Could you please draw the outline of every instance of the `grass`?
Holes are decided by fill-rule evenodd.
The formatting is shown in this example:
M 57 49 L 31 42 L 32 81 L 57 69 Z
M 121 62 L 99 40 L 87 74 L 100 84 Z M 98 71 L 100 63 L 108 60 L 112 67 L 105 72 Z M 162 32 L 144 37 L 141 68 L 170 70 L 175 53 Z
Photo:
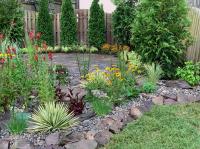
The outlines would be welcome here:
M 114 136 L 108 145 L 107 145 L 102 149 L 195 149 L 200 148 L 200 105 L 196 103 L 196 104 L 179 105 L 169 106 L 159 106 L 161 107 L 155 106 L 151 112 L 147 113 L 140 119 L 135 122 L 129 124 L 121 133 Z

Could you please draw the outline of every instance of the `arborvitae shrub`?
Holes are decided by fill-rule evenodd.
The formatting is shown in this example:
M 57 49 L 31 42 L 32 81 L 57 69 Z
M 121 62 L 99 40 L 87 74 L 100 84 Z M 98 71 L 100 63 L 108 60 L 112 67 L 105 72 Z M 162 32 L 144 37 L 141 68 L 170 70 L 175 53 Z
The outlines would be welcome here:
M 137 0 L 134 0 L 133 2 L 129 0 L 130 1 L 123 2 L 118 5 L 112 16 L 113 33 L 115 41 L 118 43 L 116 44 L 126 45 L 130 45 L 131 33 L 131 25 L 133 22 L 135 14 L 135 5 Z
M 89 27 L 88 35 L 89 41 L 90 46 L 93 46 L 99 48 L 105 43 L 105 25 L 104 14 L 103 7 L 101 8 L 99 4 L 98 5 L 99 0 L 93 0 L 90 10 Z
M 62 1 L 61 16 L 61 43 L 63 46 L 76 44 L 77 42 L 77 26 L 75 13 L 73 8 L 71 0 L 64 0 Z
M 187 2 L 184 0 L 140 0 L 140 2 L 137 9 L 136 16 L 132 25 L 132 43 L 138 53 L 142 56 L 142 60 L 145 62 L 153 63 L 152 62 L 161 64 L 162 68 L 165 73 L 165 77 L 170 78 L 174 76 L 176 71 L 175 71 L 178 66 L 182 65 L 185 59 L 185 53 L 188 46 L 190 42 L 191 37 L 188 29 L 190 22 L 187 17 L 188 11 Z
M 53 21 L 49 11 L 49 0 L 40 0 L 39 3 L 39 10 L 38 19 L 37 28 L 37 32 L 40 32 L 41 34 L 41 36 L 40 41 L 43 42 L 45 41 L 48 45 L 52 46 L 54 45 L 53 28 Z
M 17 0 L 0 0 L 0 33 L 2 33 L 7 37 L 11 40 L 9 41 L 15 42 L 19 45 L 21 45 L 24 37 L 24 21 L 23 16 L 24 18 L 24 13 L 22 8 L 20 4 Z

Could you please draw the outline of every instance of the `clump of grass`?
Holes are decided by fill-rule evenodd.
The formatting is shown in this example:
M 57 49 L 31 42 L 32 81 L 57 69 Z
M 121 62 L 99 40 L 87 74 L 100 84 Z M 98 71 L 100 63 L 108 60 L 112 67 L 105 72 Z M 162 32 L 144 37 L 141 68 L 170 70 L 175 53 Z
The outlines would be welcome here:
M 18 114 L 13 114 L 10 120 L 7 124 L 7 127 L 10 133 L 13 134 L 20 134 L 26 131 L 27 125 L 28 127 L 27 123 L 27 119 L 28 120 L 26 115 L 22 113 L 16 113 Z
M 161 77 L 163 73 L 163 71 L 160 65 L 158 64 L 153 63 L 150 65 L 148 64 L 144 66 L 147 74 L 147 81 L 152 83 L 154 84 L 158 83 L 157 82 Z

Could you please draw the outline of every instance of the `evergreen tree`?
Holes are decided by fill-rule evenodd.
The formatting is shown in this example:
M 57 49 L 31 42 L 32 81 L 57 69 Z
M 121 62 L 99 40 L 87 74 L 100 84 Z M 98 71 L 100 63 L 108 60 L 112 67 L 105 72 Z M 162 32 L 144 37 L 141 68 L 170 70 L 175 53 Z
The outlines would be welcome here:
M 40 0 L 39 3 L 39 11 L 37 28 L 37 32 L 40 32 L 42 34 L 41 37 L 40 41 L 45 41 L 48 45 L 52 46 L 54 45 L 53 30 L 53 23 L 51 15 L 50 16 L 48 5 L 49 7 L 49 1 L 47 0 Z
M 112 17 L 113 33 L 115 40 L 118 43 L 116 44 L 126 45 L 130 45 L 131 33 L 131 25 L 133 22 L 135 14 L 135 7 L 137 0 L 128 0 L 128 1 L 120 3 L 117 7 Z
M 11 40 L 10 41 L 17 43 L 19 45 L 21 45 L 24 37 L 24 21 L 23 16 L 24 18 L 24 13 L 20 4 L 17 0 L 1 0 L 0 3 L 0 33 L 2 33 L 7 37 Z
M 90 46 L 93 46 L 99 48 L 105 43 L 105 25 L 104 14 L 103 7 L 101 8 L 98 3 L 100 1 L 98 0 L 93 0 L 90 10 L 89 28 L 88 34 L 89 42 Z
M 76 44 L 77 42 L 77 27 L 76 18 L 72 4 L 71 0 L 64 0 L 62 1 L 61 16 L 61 43 L 63 46 Z
M 177 67 L 183 64 L 185 57 L 185 53 L 187 48 L 191 42 L 191 36 L 188 29 L 190 25 L 190 21 L 188 19 L 188 6 L 185 0 L 144 0 L 140 0 L 136 13 L 136 16 L 132 25 L 132 44 L 137 52 L 141 55 L 143 61 L 149 63 L 160 63 L 165 73 L 165 77 L 170 78 L 174 76 L 176 72 Z

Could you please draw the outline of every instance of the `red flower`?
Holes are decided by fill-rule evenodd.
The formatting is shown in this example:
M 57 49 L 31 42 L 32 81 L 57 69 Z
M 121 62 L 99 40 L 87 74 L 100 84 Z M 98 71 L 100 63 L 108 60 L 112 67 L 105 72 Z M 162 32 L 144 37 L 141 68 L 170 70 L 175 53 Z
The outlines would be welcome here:
M 39 31 L 36 35 L 36 39 L 39 40 L 41 36 L 41 33 Z
M 2 34 L 0 34 L 0 39 L 1 41 L 4 37 L 4 35 Z
M 5 60 L 4 58 L 1 58 L 0 61 L 1 64 L 4 64 Z
M 50 51 L 48 54 L 49 61 L 50 59 L 52 62 L 53 58 L 53 55 Z
M 43 42 L 42 44 L 42 48 L 45 50 L 47 50 L 48 46 L 47 46 L 46 42 Z
M 34 58 L 35 61 L 38 61 L 38 55 L 35 55 Z
M 34 34 L 31 30 L 31 32 L 29 32 L 29 36 L 30 40 L 33 40 L 34 38 Z
M 16 54 L 16 50 L 13 46 L 12 48 L 12 52 L 15 54 Z
M 46 57 L 44 56 L 43 55 L 43 60 L 46 61 Z

